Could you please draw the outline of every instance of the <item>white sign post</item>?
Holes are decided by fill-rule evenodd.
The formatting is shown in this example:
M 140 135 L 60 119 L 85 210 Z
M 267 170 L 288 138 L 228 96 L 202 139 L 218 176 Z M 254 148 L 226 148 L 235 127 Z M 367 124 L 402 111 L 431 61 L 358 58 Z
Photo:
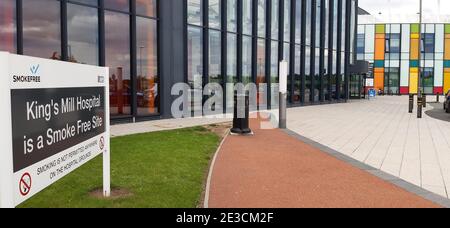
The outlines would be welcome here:
M 0 208 L 12 208 L 18 205 L 99 155 L 103 153 L 103 187 L 105 196 L 110 196 L 110 162 L 109 75 L 108 68 L 16 55 L 0 52 L 0 106 L 4 110 L 0 114 L 0 144 L 2 148 L 0 152 Z
M 280 62 L 279 67 L 279 119 L 279 128 L 282 129 L 286 129 L 287 125 L 287 93 L 288 73 L 288 62 L 284 60 Z

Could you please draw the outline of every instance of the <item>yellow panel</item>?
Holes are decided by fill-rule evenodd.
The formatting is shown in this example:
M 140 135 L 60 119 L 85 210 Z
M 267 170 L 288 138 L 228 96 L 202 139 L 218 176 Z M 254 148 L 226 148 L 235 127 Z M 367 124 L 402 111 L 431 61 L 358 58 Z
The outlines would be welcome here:
M 419 40 L 417 39 L 411 39 L 411 50 L 410 59 L 413 60 L 418 60 L 419 58 Z
M 450 68 L 444 68 L 444 72 L 446 73 L 450 73 Z
M 418 92 L 418 73 L 415 73 L 411 72 L 410 75 L 410 93 L 413 94 L 417 94 Z
M 417 68 L 410 68 L 410 73 L 414 73 L 418 74 L 419 69 Z
M 419 39 L 419 34 L 411 34 L 411 39 Z
M 450 73 L 445 73 L 444 76 L 444 93 L 447 93 L 450 89 Z

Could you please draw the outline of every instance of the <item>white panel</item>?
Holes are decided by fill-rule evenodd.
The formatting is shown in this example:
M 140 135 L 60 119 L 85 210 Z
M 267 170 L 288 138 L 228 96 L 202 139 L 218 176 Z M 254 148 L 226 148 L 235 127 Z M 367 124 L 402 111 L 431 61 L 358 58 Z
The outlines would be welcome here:
M 373 63 L 374 59 L 374 54 L 365 54 L 365 60 L 368 61 L 372 61 Z
M 405 53 L 409 53 L 410 51 L 410 25 L 408 24 L 402 24 L 402 45 L 401 52 Z M 409 55 L 408 58 L 409 60 Z
M 375 26 L 373 25 L 366 25 L 366 27 L 365 34 L 366 32 L 365 47 L 366 53 L 374 53 L 375 39 Z
M 443 60 L 444 56 L 444 53 L 435 53 L 435 59 L 438 60 Z
M 400 85 L 403 86 L 401 87 L 406 86 L 404 87 L 409 86 L 409 68 L 410 62 L 408 61 L 401 61 L 401 69 L 400 77 L 401 75 L 400 81 Z
M 425 67 L 434 67 L 434 61 L 430 60 L 426 60 L 425 63 Z
M 401 29 L 400 24 L 395 24 L 391 25 L 391 33 L 400 33 Z
M 410 58 L 410 54 L 408 53 L 402 53 L 401 55 L 401 59 L 404 60 L 409 60 Z
M 365 25 L 358 25 L 358 34 L 364 34 L 365 32 Z
M 436 52 L 441 53 L 445 52 L 444 51 L 444 25 L 442 24 L 437 24 L 436 27 L 435 37 L 436 47 Z
M 390 60 L 390 67 L 400 67 L 400 61 L 396 60 Z
M 434 33 L 435 31 L 435 29 L 434 24 L 427 24 L 426 27 L 426 33 Z
M 443 86 L 443 61 L 435 61 L 435 69 L 434 76 L 435 74 L 434 82 L 434 86 L 439 87 Z

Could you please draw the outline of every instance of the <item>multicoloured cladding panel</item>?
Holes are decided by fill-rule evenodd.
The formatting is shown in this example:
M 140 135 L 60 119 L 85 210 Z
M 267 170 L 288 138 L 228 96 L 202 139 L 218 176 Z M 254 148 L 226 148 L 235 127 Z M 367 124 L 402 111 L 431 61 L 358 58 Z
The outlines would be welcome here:
M 393 94 L 406 94 L 418 92 L 419 66 L 421 67 L 422 89 L 426 94 L 432 94 L 441 93 L 450 90 L 450 24 L 426 24 L 422 26 L 422 36 L 419 35 L 420 29 L 419 24 L 367 24 L 358 26 L 357 55 L 359 60 L 366 60 L 373 64 L 373 75 L 375 79 L 375 88 Z M 422 43 L 421 52 L 419 52 L 419 47 L 420 37 L 422 37 Z M 419 57 L 423 60 L 419 62 Z

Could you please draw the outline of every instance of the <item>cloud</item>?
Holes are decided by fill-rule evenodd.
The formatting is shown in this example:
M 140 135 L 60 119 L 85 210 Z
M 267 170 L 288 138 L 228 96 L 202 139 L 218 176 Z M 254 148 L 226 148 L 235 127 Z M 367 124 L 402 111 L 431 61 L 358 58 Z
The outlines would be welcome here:
M 379 0 L 375 1 L 371 0 L 359 0 L 359 6 L 373 15 L 380 22 L 403 22 L 405 23 L 418 22 L 419 4 L 420 0 Z M 450 22 L 450 1 L 446 0 L 423 0 L 423 18 L 424 22 L 432 23 L 430 22 L 439 23 Z

